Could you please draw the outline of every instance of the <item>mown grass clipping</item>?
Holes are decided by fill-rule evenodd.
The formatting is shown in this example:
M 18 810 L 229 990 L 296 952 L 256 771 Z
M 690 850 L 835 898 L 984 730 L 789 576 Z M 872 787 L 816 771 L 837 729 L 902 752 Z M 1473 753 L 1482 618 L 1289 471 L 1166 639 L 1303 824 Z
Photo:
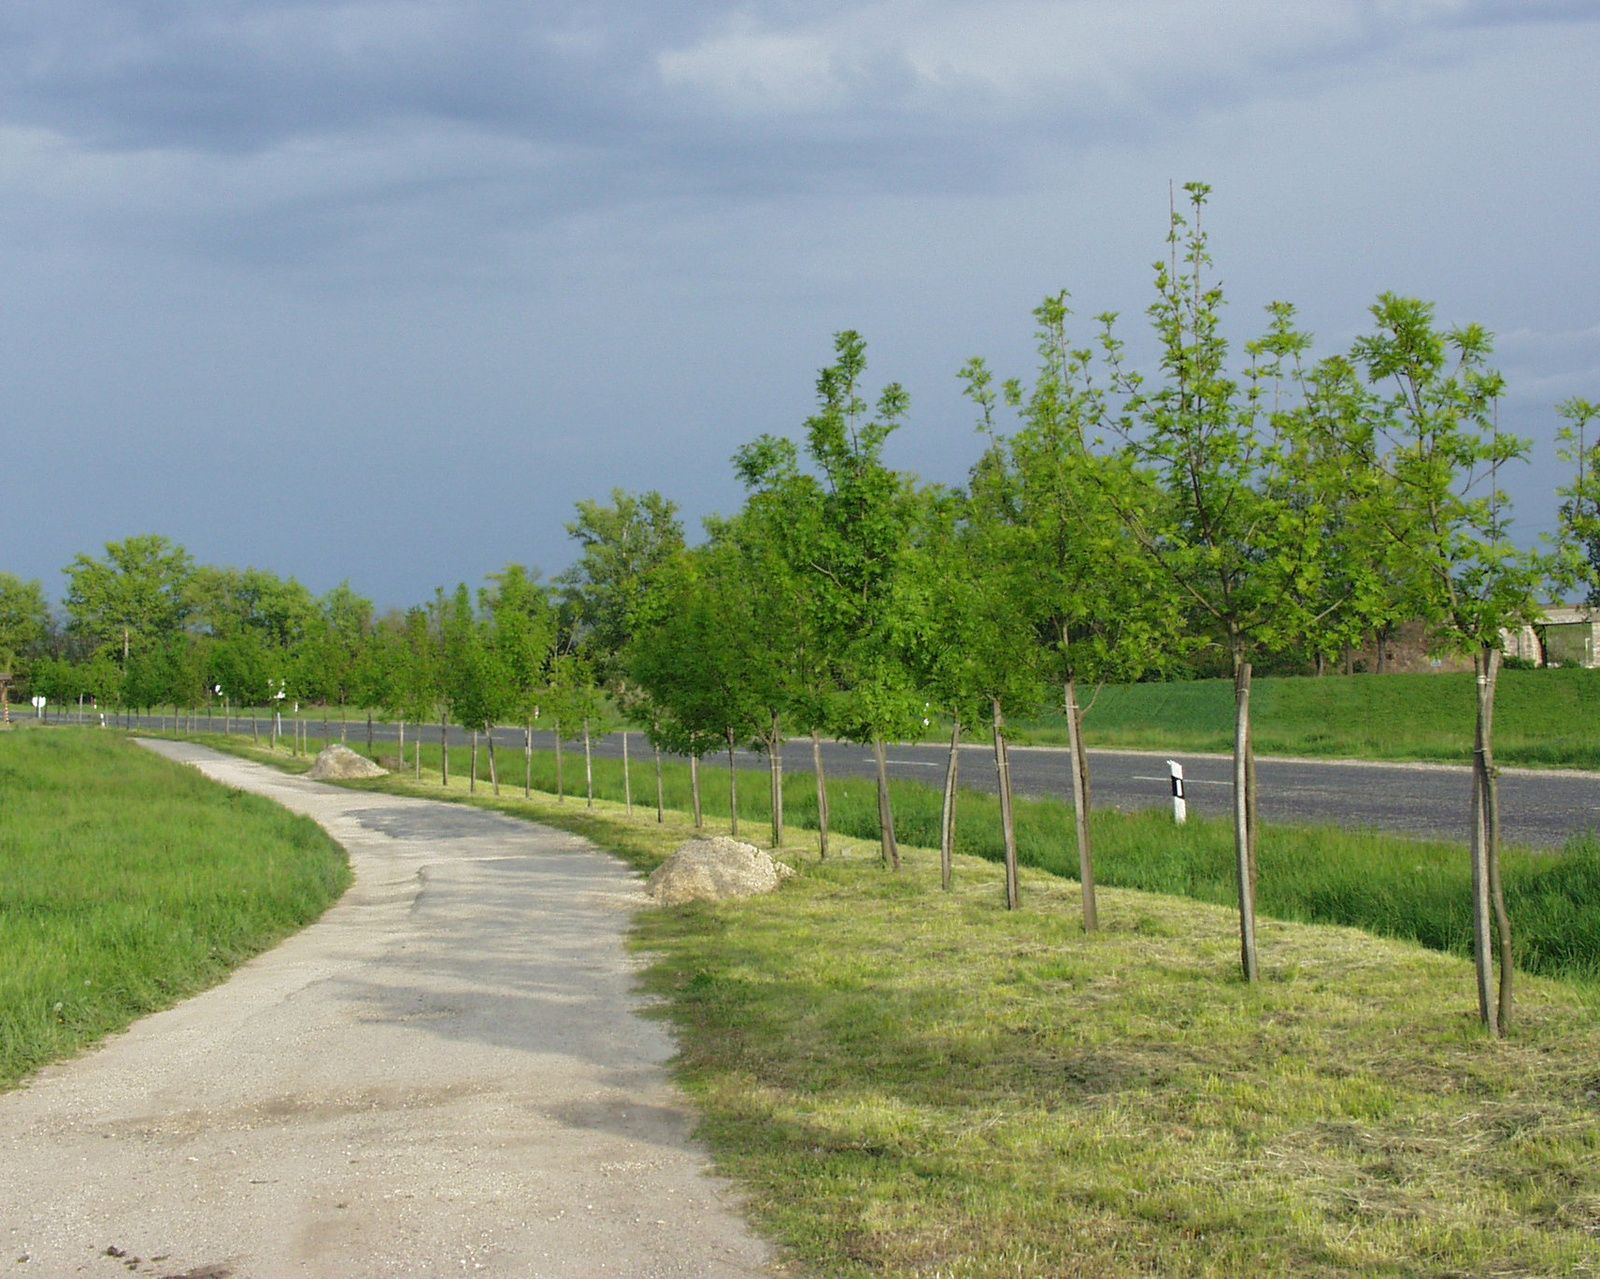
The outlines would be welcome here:
M 1236 924 L 1229 911 L 1180 899 L 1109 889 L 1101 900 L 1102 934 L 1087 938 L 1077 925 L 1075 885 L 1030 874 L 1023 912 L 1004 912 L 994 868 L 966 862 L 954 894 L 941 893 L 927 853 L 898 876 L 866 862 L 804 866 L 804 877 L 771 899 L 645 915 L 640 943 L 659 957 L 648 979 L 683 1029 L 681 1077 L 699 1102 L 720 1167 L 750 1190 L 755 1218 L 817 1274 L 836 1276 L 1480 1276 L 1585 1274 L 1600 1266 L 1600 1029 L 1574 992 L 1551 981 L 1525 983 L 1515 1037 L 1495 1044 L 1477 1029 L 1470 973 L 1461 960 L 1351 930 L 1263 921 L 1264 982 L 1252 989 L 1238 981 Z
M 343 892 L 350 879 L 345 853 L 314 824 L 264 800 L 209 782 L 192 769 L 158 758 L 116 734 L 61 728 L 0 733 L 0 1087 L 11 1086 L 32 1071 L 218 981 L 233 968 L 316 918 Z

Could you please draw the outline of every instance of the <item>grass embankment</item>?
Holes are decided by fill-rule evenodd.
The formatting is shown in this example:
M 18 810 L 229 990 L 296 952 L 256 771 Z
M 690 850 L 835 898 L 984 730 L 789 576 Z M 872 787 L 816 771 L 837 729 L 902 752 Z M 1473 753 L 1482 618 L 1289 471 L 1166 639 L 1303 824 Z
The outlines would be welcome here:
M 1253 728 L 1259 754 L 1469 762 L 1476 711 L 1471 673 L 1267 678 L 1256 679 L 1252 692 Z M 1507 670 L 1500 675 L 1495 722 L 1495 753 L 1500 764 L 1600 769 L 1600 670 L 1564 668 L 1545 670 Z M 1232 749 L 1233 688 L 1230 680 L 1106 686 L 1085 719 L 1085 734 L 1091 747 L 1226 752 Z M 1057 714 L 1017 726 L 1016 739 L 1037 744 L 1065 745 L 1065 721 Z
M 115 735 L 69 728 L 0 733 L 0 1088 L 36 1069 L 222 979 L 232 968 L 319 916 L 349 883 L 346 855 L 314 824 L 261 799 L 208 782 L 196 771 L 158 758 Z
M 890 874 L 858 843 L 846 858 L 817 863 L 812 839 L 798 831 L 787 855 L 803 874 L 773 898 L 644 913 L 637 939 L 652 961 L 644 979 L 680 1029 L 679 1077 L 695 1098 L 720 1169 L 740 1183 L 757 1226 L 790 1249 L 793 1271 L 825 1277 L 1174 1276 L 1524 1276 L 1592 1273 L 1600 1264 L 1600 1029 L 1574 987 L 1535 978 L 1524 983 L 1513 1039 L 1491 1043 L 1476 1027 L 1472 975 L 1465 961 L 1348 929 L 1263 922 L 1264 981 L 1253 989 L 1238 982 L 1235 921 L 1225 908 L 1112 888 L 1102 893 L 1102 933 L 1081 934 L 1075 883 L 1027 870 L 1022 912 L 1005 912 L 999 869 L 983 859 L 959 858 L 955 893 L 940 892 L 934 853 L 908 847 L 904 871 Z M 494 798 L 480 782 L 476 802 L 580 832 L 648 871 L 692 831 L 680 813 L 660 827 L 644 809 L 630 822 L 613 801 Z M 407 777 L 362 784 L 439 797 L 437 774 L 419 785 Z M 466 799 L 464 767 L 456 766 L 450 798 Z

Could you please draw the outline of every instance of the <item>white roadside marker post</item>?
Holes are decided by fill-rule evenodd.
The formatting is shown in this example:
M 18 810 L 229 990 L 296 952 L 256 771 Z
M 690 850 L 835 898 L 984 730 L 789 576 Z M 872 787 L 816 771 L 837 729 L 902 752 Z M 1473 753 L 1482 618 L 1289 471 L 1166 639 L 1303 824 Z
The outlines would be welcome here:
M 1187 811 L 1184 784 L 1184 770 L 1182 764 L 1173 760 L 1168 760 L 1171 788 L 1173 816 L 1175 824 L 1182 824 L 1186 823 Z

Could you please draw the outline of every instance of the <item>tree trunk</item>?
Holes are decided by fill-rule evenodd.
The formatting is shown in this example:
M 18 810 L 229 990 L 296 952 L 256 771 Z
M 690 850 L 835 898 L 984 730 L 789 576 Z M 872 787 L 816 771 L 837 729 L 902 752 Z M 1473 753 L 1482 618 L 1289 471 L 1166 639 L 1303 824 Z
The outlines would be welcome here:
M 874 753 L 877 767 L 878 807 L 879 813 L 881 854 L 885 865 L 897 871 L 900 869 L 900 858 L 894 828 L 892 806 L 888 784 L 886 744 L 882 736 L 878 735 L 873 738 Z
M 820 731 L 814 728 L 812 732 L 813 756 L 817 792 L 820 858 L 824 860 L 828 857 L 830 817 L 827 787 L 820 743 Z
M 341 731 L 340 740 L 341 744 L 347 743 L 348 719 L 348 708 L 345 702 L 341 699 Z
M 781 718 L 774 712 L 771 722 L 768 746 L 772 847 L 776 849 L 782 846 L 784 832 L 783 793 L 782 787 L 783 777 Z
M 1503 1037 L 1510 1028 L 1514 978 L 1514 961 L 1511 930 L 1500 877 L 1497 779 L 1493 762 L 1492 737 L 1494 705 L 1500 661 L 1499 649 L 1485 644 L 1476 657 L 1477 709 L 1473 777 L 1474 816 L 1472 858 L 1474 945 L 1481 1019 L 1492 1036 Z M 1493 990 L 1494 944 L 1497 939 L 1500 965 L 1498 991 Z
M 555 755 L 557 790 L 558 802 L 564 803 L 564 776 L 561 725 L 557 719 L 554 723 L 555 731 Z
M 735 736 L 733 728 L 729 727 L 726 731 L 729 766 L 730 810 L 730 834 L 736 838 L 738 834 L 737 773 L 735 765 Z
M 664 824 L 664 788 L 660 745 L 652 743 L 654 758 L 658 824 Z
M 525 746 L 524 750 L 525 762 L 524 793 L 525 798 L 531 798 L 532 752 L 531 736 L 532 730 L 531 720 L 525 727 Z
M 471 732 L 471 742 L 469 788 L 469 793 L 474 793 L 477 779 L 479 731 L 474 728 Z
M 632 814 L 631 781 L 631 774 L 629 750 L 629 733 L 627 729 L 623 729 L 621 734 L 622 740 L 622 758 L 624 778 L 625 804 L 626 813 L 630 818 Z
M 953 875 L 953 860 L 961 726 L 959 714 L 955 713 L 944 785 L 941 821 L 941 881 L 944 891 L 952 889 Z
M 1234 826 L 1239 904 L 1242 972 L 1246 982 L 1253 983 L 1258 980 L 1258 971 L 1255 929 L 1254 815 L 1250 780 L 1253 770 L 1249 709 L 1252 667 L 1250 662 L 1236 659 L 1236 708 L 1233 768 L 1233 792 Z
M 991 699 L 998 788 L 1001 809 L 1005 864 L 1006 905 L 1009 910 L 1019 909 L 1020 904 L 1019 873 L 1010 774 L 1003 713 L 999 700 Z
M 1077 700 L 1075 681 L 1069 679 L 1064 686 L 1069 739 L 1069 765 L 1072 771 L 1073 792 L 1084 928 L 1087 934 L 1097 930 L 1098 918 L 1090 824 L 1090 782 L 1089 765 L 1082 733 L 1082 709 Z
M 592 748 L 589 722 L 586 717 L 583 721 L 583 735 L 585 766 L 586 792 L 586 807 L 592 809 L 594 796 L 592 765 Z
M 366 719 L 366 725 L 367 749 L 369 756 L 372 755 L 374 748 L 373 717 L 369 709 Z
M 700 777 L 700 755 L 691 753 L 690 760 L 692 802 L 694 827 L 702 830 L 704 825 Z
M 398 722 L 398 739 L 399 761 L 400 767 L 403 769 L 406 763 L 405 754 L 405 721 L 402 717 Z
M 499 796 L 500 792 L 498 779 L 496 754 L 493 725 L 487 731 L 487 745 L 491 778 L 492 792 L 495 796 Z
M 441 714 L 441 785 L 447 789 L 449 785 L 448 723 L 447 715 Z

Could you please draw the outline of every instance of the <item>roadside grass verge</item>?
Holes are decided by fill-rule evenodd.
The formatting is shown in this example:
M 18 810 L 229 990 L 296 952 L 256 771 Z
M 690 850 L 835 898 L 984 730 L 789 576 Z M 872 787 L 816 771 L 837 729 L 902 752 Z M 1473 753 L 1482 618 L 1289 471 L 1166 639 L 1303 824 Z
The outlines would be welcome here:
M 234 967 L 315 919 L 343 892 L 350 879 L 345 854 L 314 823 L 261 799 L 211 783 L 194 770 L 161 759 L 114 734 L 63 728 L 0 733 L 0 1088 L 9 1087 L 45 1063 L 72 1055 L 92 1042 L 221 980 Z
M 699 1104 L 720 1168 L 748 1188 L 757 1223 L 825 1276 L 1421 1276 L 1581 1274 L 1600 1263 L 1600 1034 L 1577 998 L 1556 983 L 1528 983 L 1514 1040 L 1491 1044 L 1476 1030 L 1470 973 L 1463 961 L 1345 929 L 1264 923 L 1265 981 L 1252 990 L 1235 979 L 1237 940 L 1229 912 L 1176 898 L 1109 890 L 1102 901 L 1103 933 L 1086 939 L 1077 928 L 1071 886 L 1030 873 L 1023 912 L 1005 913 L 994 868 L 964 863 L 958 893 L 940 892 L 931 855 L 920 855 L 898 876 L 866 864 L 805 865 L 805 879 L 773 900 L 645 913 L 638 943 L 657 958 L 646 979 L 682 1029 L 680 1076 Z
M 1257 678 L 1252 689 L 1253 729 L 1259 754 L 1468 762 L 1471 755 L 1475 701 L 1471 673 Z M 1496 757 L 1501 764 L 1600 770 L 1600 669 L 1504 670 L 1498 687 L 1495 732 Z M 1232 747 L 1233 684 L 1225 679 L 1106 686 L 1085 718 L 1085 733 L 1090 747 L 1227 753 Z M 1015 740 L 1036 744 L 1066 745 L 1066 722 L 1058 713 L 1015 725 Z
M 1471 955 L 1470 862 L 1464 847 L 1356 828 L 1269 826 L 1261 834 L 1258 909 L 1277 919 L 1343 925 L 1461 956 Z M 1600 841 L 1592 835 L 1557 852 L 1505 849 L 1502 872 L 1520 969 L 1585 985 L 1600 1002 Z M 1098 883 L 1231 906 L 1236 903 L 1231 827 L 1225 820 L 1193 818 L 1179 828 L 1160 810 L 1124 813 L 1107 809 L 1092 813 Z M 1075 881 L 1079 871 L 1071 804 L 1053 799 L 1019 799 L 1014 804 L 1021 863 Z M 850 777 L 829 782 L 831 820 L 836 839 L 855 845 L 858 856 L 876 856 L 878 833 L 875 782 Z M 942 797 L 937 789 L 914 781 L 892 783 L 898 836 L 914 846 L 937 847 Z M 962 790 L 958 808 L 957 848 L 988 861 L 1003 861 L 998 798 Z M 740 833 L 758 845 L 770 842 L 769 803 L 764 775 L 740 773 Z M 730 825 L 726 767 L 702 765 L 702 803 L 709 831 L 726 834 Z M 815 783 L 808 774 L 785 778 L 785 814 L 801 830 L 817 826 Z M 596 798 L 621 804 L 625 793 L 621 761 L 596 759 L 593 764 Z M 663 764 L 665 807 L 680 814 L 692 808 L 687 766 Z M 647 756 L 633 765 L 632 788 L 635 814 L 654 818 L 654 769 Z M 563 771 L 567 798 L 554 809 L 584 811 L 582 757 L 574 767 L 569 751 Z M 502 751 L 500 760 L 503 797 L 520 796 L 524 777 L 523 753 Z M 553 796 L 556 786 L 553 754 L 533 753 L 533 790 Z M 425 747 L 422 794 L 439 795 L 439 748 Z M 467 748 L 452 748 L 452 783 L 467 784 L 471 758 Z M 295 772 L 309 768 L 311 758 L 280 753 L 273 761 Z M 490 798 L 486 754 L 480 750 L 478 796 Z M 225 749 L 247 750 L 236 738 Z
M 999 868 L 978 857 L 959 858 L 954 893 L 940 891 L 934 852 L 907 846 L 905 870 L 891 874 L 856 842 L 846 857 L 817 862 L 813 835 L 796 829 L 783 853 L 802 873 L 773 897 L 642 912 L 635 937 L 649 964 L 642 979 L 679 1030 L 678 1078 L 696 1100 L 719 1170 L 739 1182 L 755 1225 L 787 1249 L 790 1272 L 850 1279 L 1191 1276 L 1531 1276 L 1592 1274 L 1600 1265 L 1600 1027 L 1574 987 L 1538 978 L 1525 981 L 1513 1037 L 1491 1042 L 1477 1028 L 1470 966 L 1457 958 L 1350 929 L 1263 920 L 1264 981 L 1252 988 L 1239 982 L 1232 912 L 1203 902 L 1112 888 L 1102 893 L 1102 932 L 1086 938 L 1078 927 L 1076 885 L 1058 876 L 1025 870 L 1023 911 L 1005 912 Z M 471 802 L 574 830 L 648 871 L 692 831 L 682 813 L 624 815 L 621 804 L 491 795 L 482 783 Z M 451 789 L 398 776 L 358 786 L 466 801 L 466 779 L 458 768 Z

